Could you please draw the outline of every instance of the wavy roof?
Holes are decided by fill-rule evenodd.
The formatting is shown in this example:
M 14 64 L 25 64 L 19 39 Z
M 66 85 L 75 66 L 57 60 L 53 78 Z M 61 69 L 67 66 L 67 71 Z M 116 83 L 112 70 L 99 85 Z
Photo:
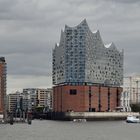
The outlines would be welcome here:
M 82 22 L 81 20 L 81 23 L 77 25 L 72 27 L 67 25 L 65 25 L 65 30 L 67 28 L 71 29 L 75 29 L 79 27 L 83 27 L 83 24 L 85 26 L 86 24 L 86 26 L 93 35 L 95 35 L 99 36 L 99 37 L 103 43 L 101 36 L 100 37 L 100 33 L 99 30 L 96 30 L 92 32 L 89 28 L 88 24 L 87 23 L 86 19 L 85 18 Z M 110 43 L 105 45 L 104 43 L 104 47 L 107 49 L 112 49 L 110 50 L 114 49 L 118 51 L 118 52 L 122 52 L 123 51 L 119 51 L 113 42 Z M 62 39 L 63 35 L 64 32 L 61 30 L 61 35 L 60 39 Z

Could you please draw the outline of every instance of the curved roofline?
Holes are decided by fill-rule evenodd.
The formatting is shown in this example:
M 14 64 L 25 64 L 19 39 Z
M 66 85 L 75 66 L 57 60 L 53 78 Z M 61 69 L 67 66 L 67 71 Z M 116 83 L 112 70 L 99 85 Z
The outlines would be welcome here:
M 84 20 L 82 20 L 80 24 L 77 25 L 72 27 L 73 26 L 68 26 L 66 23 L 65 28 L 67 28 L 74 29 L 80 26 L 84 23 L 86 24 L 89 29 L 90 32 L 94 35 L 95 34 L 99 34 L 100 36 L 100 33 L 98 29 L 92 32 L 89 27 L 85 18 Z
M 118 50 L 114 43 L 112 42 L 108 44 L 104 44 L 105 48 L 108 49 L 114 49 L 118 51 L 119 52 L 123 52 L 123 49 L 122 51 Z
M 114 49 L 118 51 L 119 52 L 123 52 L 123 49 L 122 51 L 118 50 L 114 43 L 112 42 L 108 44 L 104 44 L 100 34 L 100 31 L 98 30 L 96 30 L 92 32 L 89 27 L 85 18 L 84 20 L 82 20 L 80 24 L 77 25 L 72 27 L 67 25 L 65 25 L 65 27 L 64 31 L 62 29 L 61 32 L 61 36 L 60 40 L 62 37 L 64 32 L 65 32 L 66 28 L 73 29 L 74 29 L 83 25 L 84 24 L 87 26 L 91 34 L 92 33 L 94 35 L 100 36 L 98 37 L 100 38 L 105 49 Z
M 98 30 L 96 30 L 91 33 L 95 34 L 100 31 Z
M 106 49 L 110 48 L 113 42 L 112 42 L 108 44 L 104 44 L 105 48 L 108 48 Z
M 88 26 L 86 19 L 82 20 L 80 24 L 77 25 L 72 27 L 67 25 L 66 23 L 65 28 L 72 28 L 72 29 L 76 28 L 80 26 L 84 23 Z

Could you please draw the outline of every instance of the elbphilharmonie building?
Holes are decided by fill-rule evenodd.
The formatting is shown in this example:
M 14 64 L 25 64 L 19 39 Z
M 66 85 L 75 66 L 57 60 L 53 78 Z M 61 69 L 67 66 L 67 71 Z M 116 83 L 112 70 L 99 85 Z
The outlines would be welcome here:
M 70 27 L 66 25 L 64 31 L 61 31 L 61 35 L 59 44 L 57 43 L 53 51 L 53 85 L 54 83 L 53 92 L 53 112 L 65 112 L 69 111 L 80 112 L 108 112 L 114 111 L 120 107 L 120 97 L 122 90 L 121 86 L 123 83 L 123 51 L 119 51 L 113 43 L 107 44 L 109 45 L 104 45 L 100 35 L 99 31 L 91 32 L 85 19 L 80 24 L 74 27 Z
M 84 19 L 80 24 L 74 27 L 70 27 L 66 25 L 64 31 L 61 31 L 60 43 L 55 45 L 55 47 L 53 51 L 53 84 L 56 85 L 62 84 L 77 85 L 85 85 L 99 84 L 107 86 L 118 86 L 122 85 L 123 81 L 123 51 L 119 51 L 116 47 L 114 43 L 111 43 L 107 45 L 104 45 L 99 31 L 91 32 L 87 23 Z

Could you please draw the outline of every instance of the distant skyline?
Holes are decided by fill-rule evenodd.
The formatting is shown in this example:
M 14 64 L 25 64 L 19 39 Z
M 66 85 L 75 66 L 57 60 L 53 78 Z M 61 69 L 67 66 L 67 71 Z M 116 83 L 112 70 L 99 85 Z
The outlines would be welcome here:
M 86 18 L 90 28 L 93 32 L 99 29 L 104 42 L 107 44 L 113 41 L 119 50 L 124 49 L 124 75 L 140 74 L 140 63 L 139 61 L 140 43 L 139 39 L 140 35 L 140 0 L 76 0 L 77 1 L 71 0 L 30 0 L 0 0 L 0 57 L 5 57 L 7 64 L 7 93 L 13 92 L 24 88 L 41 87 L 46 88 L 52 86 L 52 81 L 51 77 L 52 69 L 52 50 L 57 42 L 59 43 L 60 36 L 61 30 L 64 26 L 66 24 L 70 26 L 75 26 L 84 19 Z

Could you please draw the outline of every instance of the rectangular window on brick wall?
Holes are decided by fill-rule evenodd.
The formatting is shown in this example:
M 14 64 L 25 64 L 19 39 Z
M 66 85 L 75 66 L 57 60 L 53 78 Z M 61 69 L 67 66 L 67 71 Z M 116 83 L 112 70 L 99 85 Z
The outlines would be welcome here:
M 75 89 L 70 89 L 70 95 L 76 95 L 77 94 L 77 90 Z

